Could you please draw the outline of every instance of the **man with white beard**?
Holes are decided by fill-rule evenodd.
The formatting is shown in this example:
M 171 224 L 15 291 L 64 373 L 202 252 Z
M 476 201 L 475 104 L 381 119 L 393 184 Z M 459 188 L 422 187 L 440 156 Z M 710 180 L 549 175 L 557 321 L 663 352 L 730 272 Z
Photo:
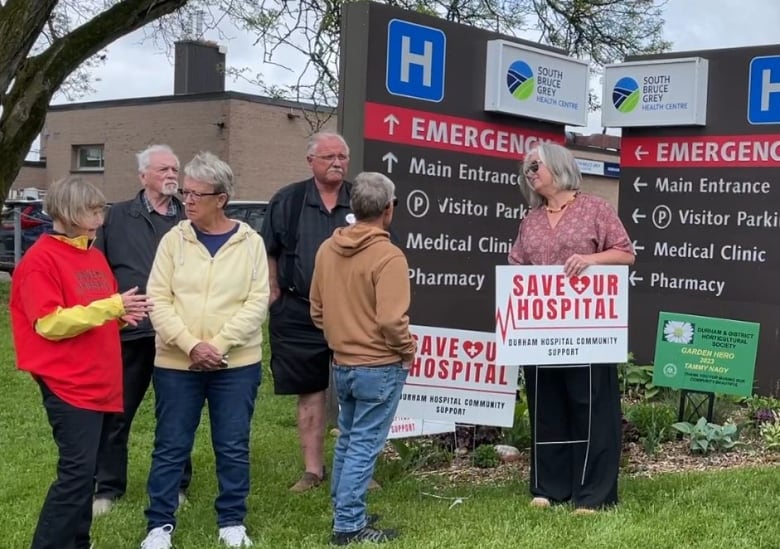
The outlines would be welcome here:
M 106 214 L 104 223 L 97 236 L 95 244 L 105 255 L 122 292 L 137 286 L 140 293 L 145 293 L 147 281 L 158 245 L 163 235 L 185 217 L 183 205 L 177 196 L 179 192 L 179 160 L 168 145 L 153 145 L 137 154 L 138 172 L 142 189 L 134 198 L 113 205 Z M 123 366 L 124 413 L 109 415 L 108 439 L 98 457 L 93 515 L 97 516 L 109 512 L 115 501 L 124 495 L 127 485 L 128 439 L 133 418 L 149 386 L 155 358 L 155 332 L 147 317 L 135 327 L 127 326 L 120 332 Z M 187 462 L 179 497 L 181 503 L 191 478 L 191 463 Z

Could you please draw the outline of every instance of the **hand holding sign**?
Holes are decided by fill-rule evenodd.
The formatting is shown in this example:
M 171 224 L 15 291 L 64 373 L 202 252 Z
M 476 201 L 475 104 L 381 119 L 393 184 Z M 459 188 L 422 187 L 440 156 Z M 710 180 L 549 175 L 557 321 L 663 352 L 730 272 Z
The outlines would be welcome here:
M 564 271 L 567 277 L 572 277 L 581 274 L 588 266 L 596 264 L 592 258 L 592 255 L 588 255 L 574 254 L 568 258 L 564 264 Z

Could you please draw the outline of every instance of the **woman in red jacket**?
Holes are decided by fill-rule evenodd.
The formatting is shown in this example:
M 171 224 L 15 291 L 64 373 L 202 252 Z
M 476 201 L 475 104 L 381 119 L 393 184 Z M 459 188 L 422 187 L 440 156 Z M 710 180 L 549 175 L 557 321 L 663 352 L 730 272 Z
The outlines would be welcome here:
M 122 371 L 119 336 L 120 320 L 133 325 L 146 316 L 151 303 L 134 288 L 122 294 L 118 293 L 115 279 L 102 253 L 92 246 L 98 228 L 102 223 L 106 199 L 95 186 L 77 178 L 66 178 L 53 184 L 45 197 L 44 207 L 53 220 L 54 233 L 43 235 L 28 251 L 15 270 L 11 292 L 10 309 L 17 367 L 30 373 L 39 385 L 59 455 L 56 478 L 49 490 L 41 511 L 31 549 L 69 548 L 86 549 L 90 548 L 91 504 L 97 455 L 104 432 L 104 420 L 107 414 L 122 411 Z

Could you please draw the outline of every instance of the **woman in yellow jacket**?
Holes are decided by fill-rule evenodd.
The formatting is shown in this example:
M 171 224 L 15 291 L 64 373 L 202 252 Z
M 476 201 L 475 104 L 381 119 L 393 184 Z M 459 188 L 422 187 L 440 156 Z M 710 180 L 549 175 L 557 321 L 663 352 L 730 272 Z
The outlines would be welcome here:
M 182 193 L 187 218 L 164 236 L 157 251 L 146 290 L 155 307 L 151 319 L 156 332 L 156 354 L 153 381 L 155 394 L 156 432 L 151 468 L 148 481 L 147 535 L 141 549 L 170 549 L 178 503 L 178 488 L 186 460 L 190 453 L 204 403 L 208 404 L 219 489 L 216 503 L 219 540 L 228 547 L 247 547 L 252 545 L 243 524 L 250 481 L 249 458 L 250 425 L 261 374 L 262 325 L 267 315 L 269 292 L 266 253 L 262 239 L 249 225 L 226 217 L 224 208 L 233 193 L 233 175 L 229 166 L 211 153 L 200 153 L 185 166 Z

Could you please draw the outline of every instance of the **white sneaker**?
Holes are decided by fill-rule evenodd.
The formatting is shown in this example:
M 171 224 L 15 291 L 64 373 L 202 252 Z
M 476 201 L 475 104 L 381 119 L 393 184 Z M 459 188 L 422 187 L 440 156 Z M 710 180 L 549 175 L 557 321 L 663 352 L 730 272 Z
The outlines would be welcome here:
M 170 524 L 163 525 L 165 526 L 155 528 L 148 532 L 147 536 L 141 544 L 140 549 L 171 549 L 172 546 L 171 535 L 174 529 L 174 526 Z
M 224 527 L 219 529 L 219 540 L 227 546 L 232 548 L 251 547 L 253 544 L 251 540 L 247 536 L 245 527 L 242 525 L 232 526 Z
M 114 503 L 111 499 L 105 498 L 98 498 L 93 501 L 92 512 L 93 518 L 106 514 L 112 509 Z

